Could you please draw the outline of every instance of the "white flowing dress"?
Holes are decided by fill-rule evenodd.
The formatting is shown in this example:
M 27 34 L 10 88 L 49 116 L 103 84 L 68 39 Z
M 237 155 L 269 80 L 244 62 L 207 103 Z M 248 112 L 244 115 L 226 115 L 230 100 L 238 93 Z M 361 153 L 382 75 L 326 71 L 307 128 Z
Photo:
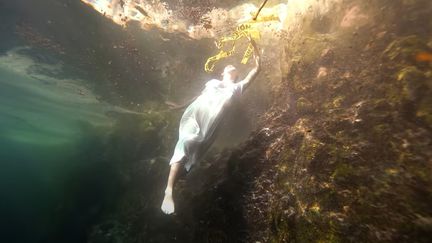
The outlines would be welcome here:
M 174 153 L 170 161 L 170 165 L 179 161 L 186 157 L 185 167 L 187 171 L 202 157 L 214 140 L 214 133 L 223 116 L 225 109 L 231 102 L 234 97 L 242 95 L 243 83 L 230 83 L 212 79 L 206 83 L 205 88 L 197 99 L 187 107 L 180 121 L 179 134 L 179 139 L 175 147 Z

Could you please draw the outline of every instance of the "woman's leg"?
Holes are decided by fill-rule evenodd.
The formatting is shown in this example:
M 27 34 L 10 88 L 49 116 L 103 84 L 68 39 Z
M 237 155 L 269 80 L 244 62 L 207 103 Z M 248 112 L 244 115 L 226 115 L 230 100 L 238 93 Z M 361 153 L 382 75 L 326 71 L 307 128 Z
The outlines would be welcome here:
M 161 207 L 162 211 L 166 214 L 170 214 L 174 213 L 175 209 L 172 193 L 175 181 L 179 171 L 182 165 L 181 160 L 179 162 L 173 163 L 171 164 L 167 184 L 167 186 L 165 190 L 165 194 L 163 202 Z

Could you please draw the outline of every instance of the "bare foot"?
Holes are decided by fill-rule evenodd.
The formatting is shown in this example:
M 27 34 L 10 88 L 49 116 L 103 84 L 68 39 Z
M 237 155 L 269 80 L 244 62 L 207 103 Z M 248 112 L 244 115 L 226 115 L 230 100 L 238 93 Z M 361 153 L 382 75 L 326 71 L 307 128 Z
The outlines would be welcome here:
M 174 203 L 172 196 L 172 193 L 165 193 L 165 195 L 164 199 L 162 203 L 161 209 L 164 213 L 169 215 L 170 214 L 174 213 L 175 210 Z

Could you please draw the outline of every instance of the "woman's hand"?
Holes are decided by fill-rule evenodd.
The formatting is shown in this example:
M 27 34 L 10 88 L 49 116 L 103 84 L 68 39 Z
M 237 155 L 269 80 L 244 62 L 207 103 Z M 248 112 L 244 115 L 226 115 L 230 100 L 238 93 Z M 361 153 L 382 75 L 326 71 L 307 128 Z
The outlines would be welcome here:
M 248 87 L 250 84 L 257 76 L 260 71 L 261 68 L 260 53 L 256 43 L 252 38 L 251 36 L 247 36 L 247 37 L 249 40 L 254 49 L 254 53 L 255 67 L 250 70 L 248 74 L 242 81 L 238 82 L 244 88 Z
M 256 43 L 254 39 L 249 35 L 247 37 L 250 42 L 254 48 L 254 58 L 256 66 L 259 67 L 261 63 L 260 62 L 260 53 Z

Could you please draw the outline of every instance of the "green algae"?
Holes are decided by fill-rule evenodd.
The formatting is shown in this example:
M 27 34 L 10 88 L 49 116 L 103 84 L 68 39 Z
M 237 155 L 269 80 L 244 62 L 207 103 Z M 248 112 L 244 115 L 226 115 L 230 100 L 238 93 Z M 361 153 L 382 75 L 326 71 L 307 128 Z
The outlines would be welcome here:
M 428 127 L 432 127 L 432 97 L 430 96 L 428 96 L 421 100 L 416 112 L 416 116 L 425 120 L 425 122 L 430 126 Z
M 423 94 L 428 88 L 425 82 L 426 78 L 425 74 L 414 66 L 409 66 L 404 68 L 397 73 L 397 80 L 401 82 L 403 86 L 401 96 L 406 99 L 412 101 L 418 101 L 415 99 L 420 99 L 424 96 Z
M 310 111 L 312 107 L 312 103 L 310 101 L 303 97 L 300 97 L 296 102 L 296 107 L 299 112 L 305 112 Z
M 423 39 L 415 35 L 412 35 L 398 38 L 390 43 L 386 48 L 383 53 L 387 57 L 392 61 L 399 60 L 406 60 L 413 61 L 416 54 L 423 51 L 427 51 L 429 48 Z
M 336 168 L 331 176 L 332 181 L 333 180 L 337 183 L 344 183 L 348 182 L 355 173 L 355 168 L 354 168 L 348 164 L 344 163 L 340 163 Z

